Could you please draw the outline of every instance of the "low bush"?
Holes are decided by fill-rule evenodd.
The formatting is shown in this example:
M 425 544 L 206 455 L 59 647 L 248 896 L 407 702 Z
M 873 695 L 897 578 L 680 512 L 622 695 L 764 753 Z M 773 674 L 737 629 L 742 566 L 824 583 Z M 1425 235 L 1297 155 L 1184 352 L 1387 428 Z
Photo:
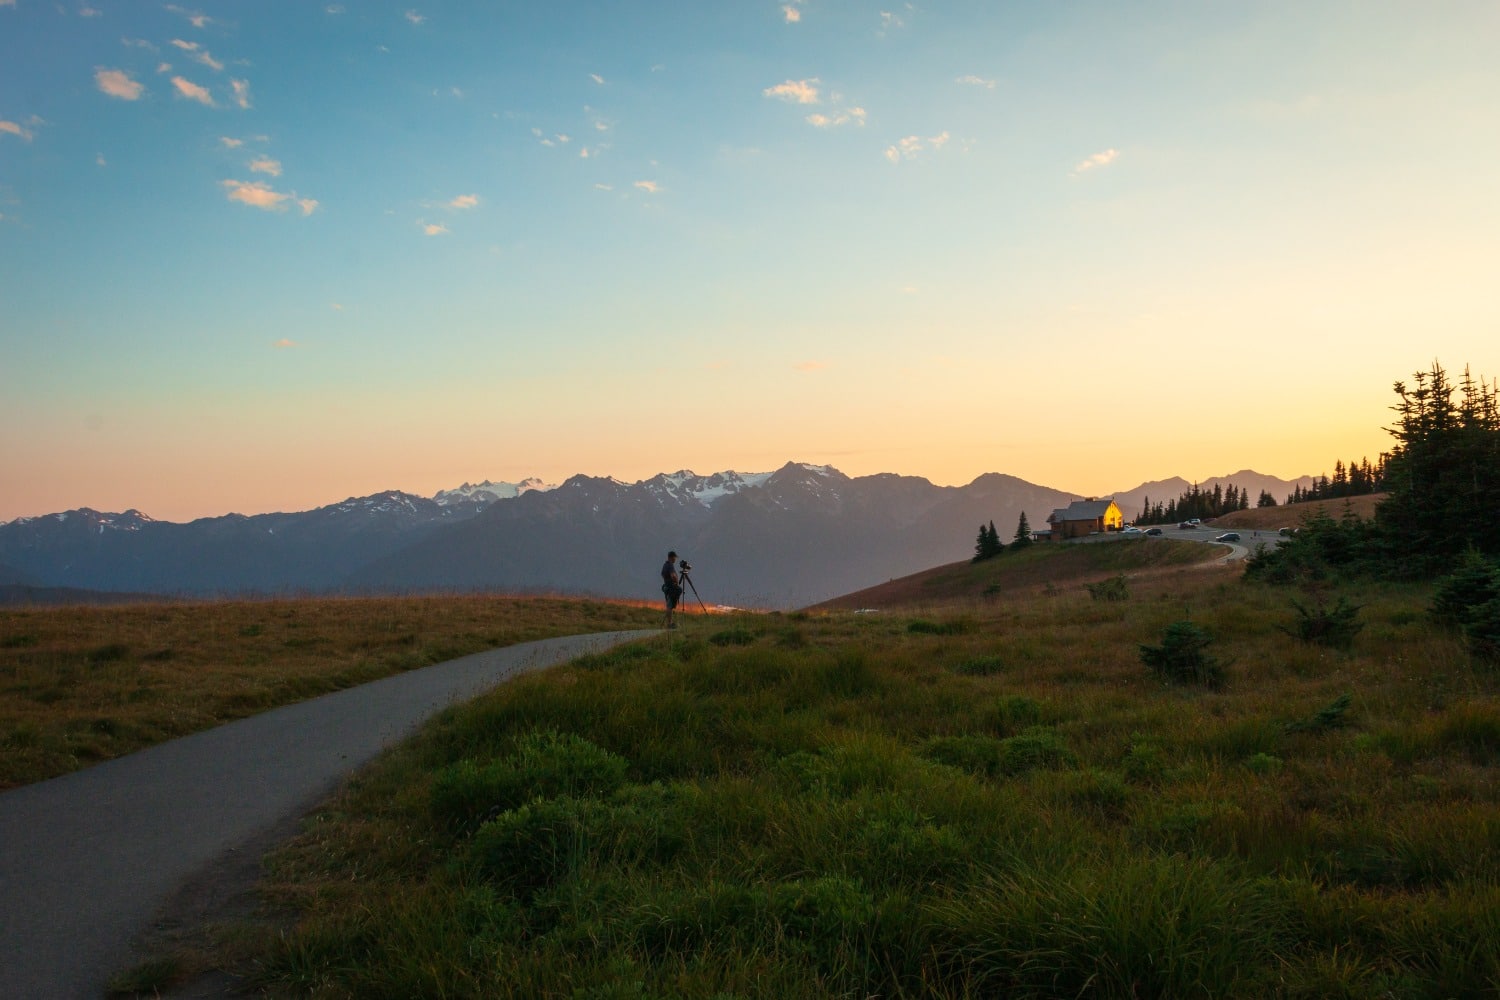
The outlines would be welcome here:
M 1314 608 L 1309 609 L 1294 600 L 1291 604 L 1299 615 L 1292 627 L 1278 626 L 1282 631 L 1307 643 L 1344 650 L 1349 649 L 1363 625 L 1356 620 L 1361 607 L 1349 603 L 1346 597 L 1341 596 L 1335 606 L 1328 608 L 1320 599 Z
M 1444 624 L 1461 628 L 1467 625 L 1480 607 L 1500 598 L 1500 567 L 1474 549 L 1468 549 L 1454 572 L 1438 582 L 1429 611 L 1433 618 Z
M 434 817 L 451 829 L 460 829 L 496 812 L 513 809 L 535 798 L 606 795 L 623 785 L 629 766 L 627 761 L 574 734 L 545 731 L 526 735 L 517 741 L 515 752 L 502 760 L 487 762 L 463 760 L 442 769 L 434 779 L 430 800 Z
M 908 624 L 907 629 L 909 633 L 939 635 L 959 635 L 969 632 L 973 626 L 966 620 L 960 619 L 941 622 L 937 622 L 921 619 L 917 619 Z
M 1166 628 L 1161 646 L 1139 645 L 1140 658 L 1157 677 L 1168 683 L 1177 684 L 1195 684 L 1211 687 L 1223 686 L 1224 674 L 1222 664 L 1204 651 L 1213 642 L 1208 633 L 1190 621 L 1174 622 Z
M 1095 583 L 1085 584 L 1093 600 L 1110 602 L 1123 601 L 1129 599 L 1129 593 L 1126 576 L 1120 575 Z
M 736 626 L 716 632 L 708 637 L 708 642 L 716 646 L 749 645 L 755 642 L 756 634 L 744 626 Z

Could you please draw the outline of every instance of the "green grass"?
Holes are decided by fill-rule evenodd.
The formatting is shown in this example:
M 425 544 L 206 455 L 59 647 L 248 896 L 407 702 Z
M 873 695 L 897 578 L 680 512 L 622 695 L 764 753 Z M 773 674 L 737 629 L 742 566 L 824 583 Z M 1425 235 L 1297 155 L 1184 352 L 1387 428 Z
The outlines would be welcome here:
M 227 601 L 114 607 L 0 608 L 0 789 L 52 777 L 157 743 L 281 705 L 485 649 L 558 635 L 660 625 L 660 611 L 610 602 L 470 596 L 466 597 Z
M 1242 584 L 1230 570 L 1194 570 L 1132 583 L 1127 601 L 1093 601 L 1083 587 L 955 615 L 764 615 L 689 622 L 682 631 L 524 678 L 445 715 L 355 779 L 270 860 L 261 891 L 272 920 L 236 927 L 220 961 L 273 995 L 328 997 L 1410 997 L 1497 996 L 1500 977 L 1500 676 L 1468 657 L 1461 638 L 1429 624 L 1423 587 L 1369 587 L 1351 592 L 1367 625 L 1344 651 L 1303 643 L 1285 632 L 1287 592 Z M 1186 613 L 1212 636 L 1226 663 L 1220 687 L 1162 685 L 1137 655 Z

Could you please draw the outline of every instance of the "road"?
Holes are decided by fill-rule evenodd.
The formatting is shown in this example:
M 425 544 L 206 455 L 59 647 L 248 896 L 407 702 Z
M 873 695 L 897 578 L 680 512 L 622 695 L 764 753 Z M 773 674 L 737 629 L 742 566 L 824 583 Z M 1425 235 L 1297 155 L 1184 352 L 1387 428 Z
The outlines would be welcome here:
M 109 977 L 134 963 L 131 942 L 148 929 L 168 898 L 191 878 L 290 818 L 305 814 L 381 751 L 411 734 L 421 722 L 454 703 L 472 697 L 512 677 L 655 633 L 638 631 L 556 638 L 488 651 L 284 707 L 154 747 L 74 773 L 0 794 L 0 998 L 7 1000 L 59 1000 L 101 997 Z

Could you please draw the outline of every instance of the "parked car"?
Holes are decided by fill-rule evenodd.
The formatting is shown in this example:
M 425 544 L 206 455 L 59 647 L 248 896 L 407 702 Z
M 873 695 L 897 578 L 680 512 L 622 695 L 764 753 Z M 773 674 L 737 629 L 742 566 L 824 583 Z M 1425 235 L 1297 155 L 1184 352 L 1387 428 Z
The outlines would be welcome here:
M 1146 530 L 1145 534 L 1152 536 L 1159 536 L 1163 533 L 1161 527 L 1153 527 Z
M 1238 542 L 1242 539 L 1239 533 L 1230 531 L 1216 536 L 1215 541 L 1228 543 L 1231 542 Z
M 1178 526 L 1179 530 L 1195 530 L 1198 526 L 1198 524 L 1192 521 L 1183 521 Z
M 1132 525 L 1133 526 L 1127 526 L 1120 530 L 1123 535 L 1143 535 L 1145 532 L 1141 529 Z
M 1288 527 L 1282 527 L 1278 529 L 1278 535 L 1284 537 L 1291 537 L 1294 533 L 1295 529 Z
M 1202 521 L 1198 518 L 1192 518 L 1188 520 L 1188 523 L 1196 527 L 1202 524 Z

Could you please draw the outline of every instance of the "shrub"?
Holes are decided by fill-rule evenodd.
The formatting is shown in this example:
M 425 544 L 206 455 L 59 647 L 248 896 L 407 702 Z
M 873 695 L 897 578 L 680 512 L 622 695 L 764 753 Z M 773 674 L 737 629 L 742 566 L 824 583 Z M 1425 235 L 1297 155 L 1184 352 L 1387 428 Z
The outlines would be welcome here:
M 1072 766 L 1076 761 L 1076 757 L 1054 728 L 1047 726 L 1031 726 L 1015 736 L 1001 741 L 1001 767 L 1007 774 L 1016 775 L 1039 769 L 1055 769 Z
M 1164 682 L 1180 684 L 1199 684 L 1210 687 L 1222 686 L 1223 680 L 1223 666 L 1204 651 L 1213 642 L 1208 633 L 1191 622 L 1186 620 L 1173 623 L 1166 628 L 1161 646 L 1140 645 L 1140 658 Z
M 1095 583 L 1085 585 L 1094 600 L 1114 602 L 1127 600 L 1129 596 L 1126 576 L 1120 575 Z
M 1471 610 L 1469 620 L 1463 625 L 1466 642 L 1471 653 L 1479 658 L 1493 662 L 1500 661 L 1500 597 L 1496 597 Z
M 1335 606 L 1329 610 L 1320 599 L 1315 609 L 1310 610 L 1295 601 L 1291 602 L 1299 617 L 1293 627 L 1277 626 L 1284 632 L 1307 643 L 1345 650 L 1351 647 L 1354 636 L 1363 628 L 1363 624 L 1355 621 L 1362 606 L 1351 605 L 1342 595 Z
M 962 661 L 953 668 L 956 673 L 972 676 L 987 676 L 1001 673 L 1006 668 L 1000 656 L 988 655 L 975 657 Z
M 1466 625 L 1478 608 L 1500 597 L 1500 568 L 1475 550 L 1468 549 L 1453 573 L 1439 581 L 1429 610 L 1432 617 L 1444 624 L 1461 627 Z
M 502 760 L 484 763 L 466 759 L 443 769 L 435 778 L 430 801 L 435 818 L 453 828 L 461 828 L 493 812 L 512 809 L 534 798 L 551 798 L 564 795 L 605 795 L 624 784 L 629 762 L 576 735 L 548 731 L 529 734 L 517 742 L 515 752 Z
M 1001 771 L 1004 752 L 1002 742 L 992 737 L 977 735 L 957 735 L 929 739 L 923 748 L 923 756 L 936 762 L 985 776 L 994 776 Z
M 558 882 L 575 870 L 586 857 L 589 847 L 605 824 L 604 807 L 599 803 L 565 797 L 551 800 L 535 800 L 518 808 L 504 812 L 478 830 L 469 845 L 468 855 L 480 875 L 522 898 Z
M 707 638 L 710 643 L 717 646 L 744 645 L 749 645 L 755 642 L 756 634 L 744 626 L 735 626 L 715 633 Z
M 1309 718 L 1287 724 L 1286 731 L 1290 733 L 1301 732 L 1321 732 L 1347 725 L 1345 715 L 1351 703 L 1351 695 L 1346 692 Z
M 971 630 L 971 622 L 961 619 L 944 622 L 935 622 L 919 619 L 908 623 L 908 632 L 920 634 L 945 635 L 954 635 L 963 634 Z

